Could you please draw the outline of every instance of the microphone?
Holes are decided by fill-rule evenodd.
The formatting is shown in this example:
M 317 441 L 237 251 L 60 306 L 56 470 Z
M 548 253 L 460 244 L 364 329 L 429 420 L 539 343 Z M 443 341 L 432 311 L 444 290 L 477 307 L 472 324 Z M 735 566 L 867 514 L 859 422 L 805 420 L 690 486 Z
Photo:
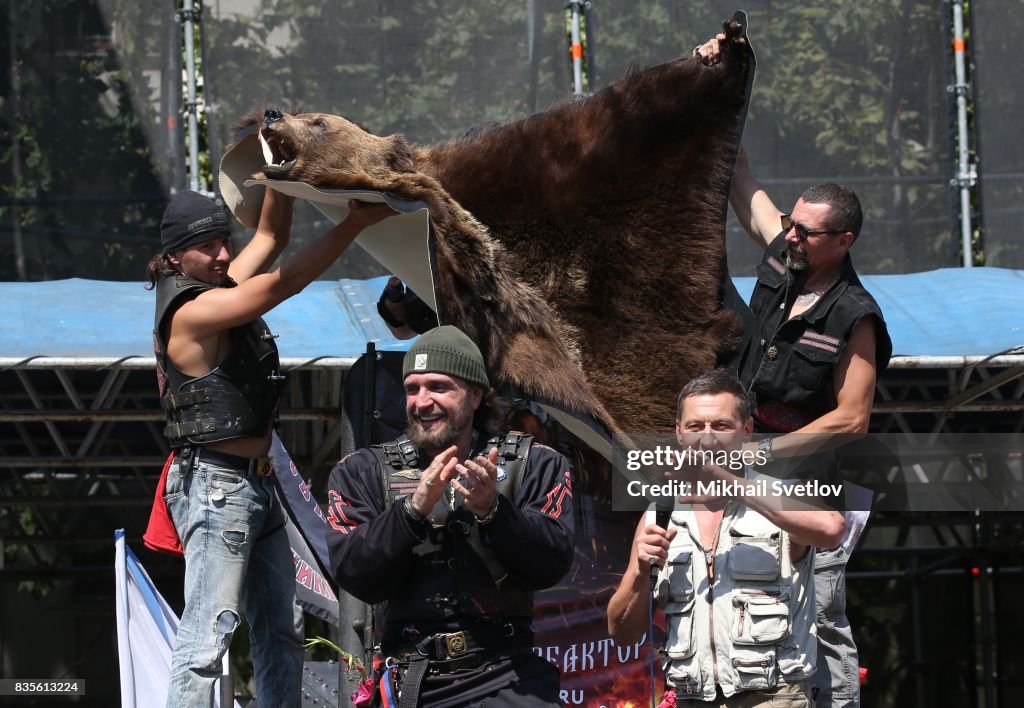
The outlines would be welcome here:
M 670 496 L 660 495 L 656 498 L 655 505 L 655 518 L 654 523 L 659 527 L 667 530 L 670 523 L 671 515 L 674 508 L 674 497 Z M 659 566 L 655 565 L 649 558 L 652 588 L 653 590 L 659 570 Z
M 672 512 L 674 509 L 674 498 L 670 496 L 662 496 L 658 497 L 655 503 L 655 521 L 656 525 L 667 530 L 670 522 Z

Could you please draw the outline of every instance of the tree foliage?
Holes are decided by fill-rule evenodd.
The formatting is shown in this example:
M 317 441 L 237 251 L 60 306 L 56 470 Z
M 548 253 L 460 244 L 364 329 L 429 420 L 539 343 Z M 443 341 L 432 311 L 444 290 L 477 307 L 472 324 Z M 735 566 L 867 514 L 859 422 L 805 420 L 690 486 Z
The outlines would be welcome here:
M 568 97 L 570 74 L 564 3 L 541 0 L 472 3 L 467 0 L 253 0 L 249 3 L 207 4 L 202 15 L 204 68 L 203 103 L 207 112 L 211 171 L 231 138 L 234 121 L 268 105 L 344 114 L 376 133 L 403 132 L 412 142 L 446 141 L 482 124 L 518 119 Z M 950 102 L 944 87 L 950 82 L 947 6 L 937 0 L 868 0 L 862 3 L 816 0 L 810 3 L 759 2 L 750 8 L 750 36 L 760 62 L 744 140 L 756 171 L 784 208 L 811 182 L 842 179 L 860 191 L 869 217 L 858 263 L 864 271 L 909 271 L 954 264 Z M 0 168 L 10 173 L 12 139 L 21 145 L 21 180 L 4 181 L 4 196 L 48 200 L 72 194 L 79 202 L 22 205 L 18 213 L 32 251 L 32 277 L 136 277 L 148 253 L 165 189 L 180 177 L 167 166 L 184 163 L 184 151 L 163 124 L 169 98 L 161 93 L 156 71 L 169 34 L 167 11 L 125 0 L 13 0 L 22 10 L 17 42 L 21 96 L 14 123 L 5 122 Z M 639 3 L 597 0 L 588 14 L 595 90 L 617 79 L 624 71 L 677 57 L 716 32 L 734 8 L 717 0 L 696 6 L 676 0 Z M 306 212 L 297 228 L 299 241 L 327 226 L 316 213 Z M 13 217 L 8 202 L 0 216 L 6 234 Z M 0 84 L 6 102 L 11 98 L 10 70 Z M 730 253 L 745 274 L 747 253 Z M 368 263 L 352 263 L 353 274 L 370 273 Z M 11 239 L 2 239 L 0 247 L 9 256 Z
M 141 249 L 158 219 L 162 189 L 152 166 L 151 149 L 141 127 L 149 112 L 132 104 L 132 86 L 139 80 L 123 70 L 98 3 L 69 0 L 12 1 L 11 30 L 0 37 L 5 68 L 2 95 L 5 108 L 0 124 L 0 191 L 0 234 L 0 279 L 16 280 L 14 233 L 20 227 L 30 281 L 75 276 L 110 278 L 140 277 L 149 249 Z M 13 165 L 15 140 L 18 144 L 19 166 Z

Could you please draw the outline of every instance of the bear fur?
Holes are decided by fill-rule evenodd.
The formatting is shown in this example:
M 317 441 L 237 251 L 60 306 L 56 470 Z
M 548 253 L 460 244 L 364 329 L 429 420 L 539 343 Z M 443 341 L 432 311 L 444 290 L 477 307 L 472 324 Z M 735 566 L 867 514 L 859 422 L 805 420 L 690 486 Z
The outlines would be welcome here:
M 524 396 L 605 424 L 615 435 L 672 430 L 675 413 L 675 393 L 694 375 L 728 359 L 738 341 L 736 322 L 721 306 L 721 287 L 727 274 L 724 237 L 728 193 L 753 73 L 753 56 L 738 22 L 727 22 L 722 62 L 712 67 L 690 57 L 632 73 L 593 96 L 444 144 L 413 146 L 400 135 L 376 136 L 340 116 L 311 113 L 255 117 L 278 162 L 262 168 L 265 178 L 303 181 L 323 189 L 373 190 L 427 203 L 436 253 L 435 290 L 441 323 L 459 326 L 480 346 L 496 389 L 514 387 Z

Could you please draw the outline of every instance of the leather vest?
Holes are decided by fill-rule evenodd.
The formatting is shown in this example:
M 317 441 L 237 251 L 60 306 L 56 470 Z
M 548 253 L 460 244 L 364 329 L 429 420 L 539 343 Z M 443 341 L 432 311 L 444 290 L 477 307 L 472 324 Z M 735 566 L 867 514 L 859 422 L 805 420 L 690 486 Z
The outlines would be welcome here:
M 700 543 L 700 531 L 693 510 L 677 504 L 670 521 L 679 529 L 670 546 L 668 561 L 658 574 L 654 591 L 657 602 L 663 607 L 667 618 L 666 681 L 676 689 L 676 699 L 713 701 L 718 685 L 726 697 L 742 691 L 765 690 L 807 679 L 815 670 L 817 653 L 813 577 L 813 548 L 798 563 L 791 563 L 788 535 L 749 507 L 732 500 L 726 508 L 719 530 L 719 541 L 714 560 L 715 582 L 709 583 L 708 563 Z
M 388 601 L 385 638 L 409 624 L 433 632 L 440 626 L 455 629 L 483 621 L 490 622 L 519 618 L 531 619 L 533 607 L 532 593 L 525 589 L 503 568 L 493 552 L 482 543 L 479 526 L 473 513 L 460 506 L 461 500 L 453 497 L 450 486 L 428 516 L 429 526 L 426 539 L 413 549 L 415 567 L 401 587 Z M 369 447 L 380 462 L 387 506 L 397 503 L 418 486 L 420 475 L 430 462 L 421 458 L 412 443 L 403 437 L 392 443 Z M 518 433 L 493 436 L 482 445 L 476 445 L 471 457 L 486 454 L 492 447 L 499 446 L 497 492 L 512 502 L 525 470 L 533 437 Z
M 179 371 L 167 355 L 166 329 L 171 313 L 184 302 L 215 286 L 181 275 L 164 277 L 157 284 L 157 303 L 153 336 L 161 401 L 167 421 L 164 433 L 173 449 L 189 443 L 200 444 L 235 438 L 268 436 L 274 424 L 285 377 L 279 373 L 280 366 L 275 337 L 261 318 L 230 330 L 230 346 L 227 356 L 209 373 L 199 377 L 191 377 Z
M 749 340 L 740 370 L 740 380 L 757 396 L 756 427 L 759 431 L 788 432 L 802 427 L 837 407 L 832 377 L 834 369 L 855 325 L 865 317 L 874 317 L 876 336 L 876 375 L 880 377 L 888 364 L 893 348 L 881 311 L 873 297 L 863 288 L 848 255 L 836 282 L 809 310 L 785 321 L 786 307 L 792 296 L 793 275 L 784 264 L 785 234 L 781 234 L 769 245 L 762 262 L 755 269 L 757 281 L 750 305 L 759 328 Z

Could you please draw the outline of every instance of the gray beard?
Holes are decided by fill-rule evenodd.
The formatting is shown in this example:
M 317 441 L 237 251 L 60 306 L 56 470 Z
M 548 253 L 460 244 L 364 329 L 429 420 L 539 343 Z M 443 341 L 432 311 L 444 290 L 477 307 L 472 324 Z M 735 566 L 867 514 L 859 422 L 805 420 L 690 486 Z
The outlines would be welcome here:
M 806 270 L 808 266 L 807 260 L 793 261 L 788 250 L 787 249 L 784 262 L 785 266 L 790 270 L 794 272 L 800 272 Z

